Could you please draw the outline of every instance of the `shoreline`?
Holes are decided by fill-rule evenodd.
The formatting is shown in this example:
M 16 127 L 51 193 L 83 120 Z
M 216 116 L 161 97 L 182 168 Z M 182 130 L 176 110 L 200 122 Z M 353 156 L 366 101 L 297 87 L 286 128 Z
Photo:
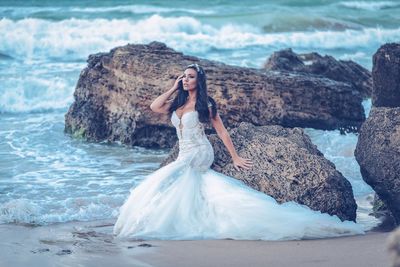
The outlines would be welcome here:
M 0 245 L 1 267 L 38 266 L 44 267 L 61 266 L 91 266 L 95 267 L 108 266 L 118 267 L 131 266 L 164 266 L 168 267 L 191 266 L 195 267 L 202 266 L 317 266 L 389 266 L 390 260 L 386 245 L 389 232 L 370 231 L 363 235 L 318 239 L 283 241 L 244 240 L 187 240 L 181 241 L 173 240 L 129 240 L 115 239 L 112 234 L 113 220 L 105 221 L 77 222 L 60 223 L 43 226 L 32 226 L 9 224 L 0 225 L 1 240 Z

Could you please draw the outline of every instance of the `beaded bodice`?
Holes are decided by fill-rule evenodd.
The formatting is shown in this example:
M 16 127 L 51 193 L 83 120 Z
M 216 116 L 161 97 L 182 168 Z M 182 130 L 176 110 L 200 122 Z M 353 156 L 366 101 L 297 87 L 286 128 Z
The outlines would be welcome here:
M 208 140 L 207 139 L 204 132 L 204 126 L 199 120 L 197 111 L 193 111 L 185 112 L 180 119 L 175 111 L 174 111 L 171 118 L 171 123 L 175 126 L 177 133 L 178 138 L 180 142 L 183 141 L 189 141 L 196 142 L 204 140 Z
M 192 148 L 195 146 L 209 144 L 209 142 L 205 134 L 204 129 L 204 125 L 199 121 L 198 112 L 194 111 L 185 112 L 180 119 L 174 110 L 171 119 L 171 123 L 175 126 L 177 134 L 179 141 L 179 147 L 181 151 Z

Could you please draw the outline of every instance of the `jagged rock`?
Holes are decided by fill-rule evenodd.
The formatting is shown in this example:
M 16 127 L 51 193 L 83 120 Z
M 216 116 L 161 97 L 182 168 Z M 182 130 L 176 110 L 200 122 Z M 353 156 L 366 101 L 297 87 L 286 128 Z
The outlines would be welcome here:
M 212 168 L 217 171 L 243 181 L 249 186 L 273 197 L 279 202 L 295 201 L 306 205 L 315 210 L 328 213 L 332 215 L 336 215 L 343 220 L 356 220 L 356 205 L 350 184 L 335 167 L 333 163 L 324 158 L 322 154 L 312 142 L 302 129 L 298 128 L 289 129 L 277 125 L 263 126 L 255 126 L 249 123 L 241 123 L 238 128 L 231 129 L 230 134 L 239 155 L 252 160 L 256 164 L 250 170 L 236 171 L 233 166 L 231 159 L 222 142 L 215 134 L 210 135 L 209 139 L 213 146 L 215 158 Z M 176 158 L 179 150 L 176 144 L 170 154 L 160 166 L 164 166 Z
M 374 54 L 373 77 L 374 83 L 372 108 L 368 118 L 363 124 L 359 136 L 355 152 L 356 160 L 358 161 L 363 179 L 372 187 L 388 209 L 393 217 L 396 225 L 400 225 L 400 83 L 400 44 L 385 44 Z
M 373 57 L 373 78 L 374 88 L 372 96 L 372 104 L 377 107 L 400 107 L 400 44 L 390 43 L 391 44 L 386 44 L 380 47 Z
M 154 42 L 147 45 L 128 45 L 113 49 L 108 53 L 101 53 L 89 56 L 87 67 L 82 71 L 74 93 L 75 100 L 65 117 L 65 132 L 94 141 L 118 141 L 125 144 L 149 147 L 171 147 L 177 140 L 168 116 L 156 114 L 149 109 L 149 105 L 156 97 L 170 88 L 176 78 L 188 64 L 196 62 L 203 66 L 208 76 L 209 95 L 213 96 L 219 105 L 219 111 L 227 127 L 234 127 L 243 121 L 259 125 L 278 124 L 289 127 L 311 127 L 321 129 L 344 129 L 355 132 L 365 119 L 360 95 L 350 85 L 310 75 L 260 70 L 231 66 L 182 54 L 173 50 L 158 42 Z
M 317 53 L 299 54 L 294 53 L 290 48 L 273 53 L 264 65 L 264 68 L 268 70 L 276 70 L 307 73 L 319 75 L 340 82 L 345 82 L 352 85 L 356 91 L 359 91 L 363 98 L 371 97 L 372 85 L 372 79 L 371 72 L 361 66 L 353 61 L 337 60 L 331 56 L 326 55 L 322 56 Z
M 392 232 L 388 238 L 388 249 L 392 259 L 392 267 L 400 267 L 400 228 L 398 228 L 398 229 Z
M 368 118 L 362 126 L 359 136 L 355 152 L 355 156 L 360 166 L 361 173 L 364 180 L 373 188 L 380 198 L 388 208 L 393 216 L 397 225 L 400 225 L 400 108 L 373 107 Z

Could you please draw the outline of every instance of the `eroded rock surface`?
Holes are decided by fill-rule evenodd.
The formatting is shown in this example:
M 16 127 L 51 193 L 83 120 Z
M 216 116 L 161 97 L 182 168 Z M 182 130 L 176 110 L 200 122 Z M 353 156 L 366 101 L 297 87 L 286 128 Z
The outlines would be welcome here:
M 374 55 L 373 78 L 374 82 L 372 108 L 368 118 L 363 124 L 361 128 L 355 153 L 364 180 L 371 186 L 388 209 L 393 217 L 396 225 L 400 225 L 400 75 L 400 44 L 386 44 L 379 48 Z
M 331 56 L 327 55 L 323 56 L 317 53 L 297 54 L 290 49 L 284 49 L 272 54 L 263 67 L 268 70 L 277 70 L 295 72 L 308 73 L 322 76 L 333 80 L 350 84 L 365 98 L 370 97 L 372 90 L 372 79 L 371 72 L 360 65 L 350 60 L 337 60 Z
M 311 127 L 321 129 L 344 129 L 356 132 L 365 119 L 361 96 L 353 87 L 348 84 L 306 74 L 259 70 L 226 65 L 218 62 L 201 59 L 177 52 L 161 43 L 155 42 L 146 45 L 128 45 L 113 49 L 108 53 L 101 53 L 89 56 L 87 67 L 82 71 L 74 93 L 75 100 L 65 117 L 65 132 L 94 141 L 118 141 L 125 144 L 149 147 L 171 147 L 177 141 L 169 116 L 156 114 L 149 109 L 151 102 L 158 96 L 170 88 L 176 78 L 188 64 L 197 63 L 203 66 L 207 74 L 209 94 L 217 101 L 220 113 L 227 127 L 235 127 L 241 122 L 249 122 L 256 125 L 278 124 L 288 127 Z

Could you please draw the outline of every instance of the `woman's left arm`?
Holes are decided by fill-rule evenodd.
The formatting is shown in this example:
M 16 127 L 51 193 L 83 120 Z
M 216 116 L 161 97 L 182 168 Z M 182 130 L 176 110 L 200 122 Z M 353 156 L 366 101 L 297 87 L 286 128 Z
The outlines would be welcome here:
M 253 165 L 252 164 L 251 160 L 240 157 L 237 153 L 235 149 L 232 141 L 230 136 L 223 123 L 218 113 L 217 113 L 214 119 L 211 116 L 211 120 L 212 124 L 221 140 L 222 140 L 225 146 L 229 152 L 232 158 L 234 166 L 234 168 L 238 171 L 240 170 L 239 167 L 246 169 L 251 169 L 249 168 Z

